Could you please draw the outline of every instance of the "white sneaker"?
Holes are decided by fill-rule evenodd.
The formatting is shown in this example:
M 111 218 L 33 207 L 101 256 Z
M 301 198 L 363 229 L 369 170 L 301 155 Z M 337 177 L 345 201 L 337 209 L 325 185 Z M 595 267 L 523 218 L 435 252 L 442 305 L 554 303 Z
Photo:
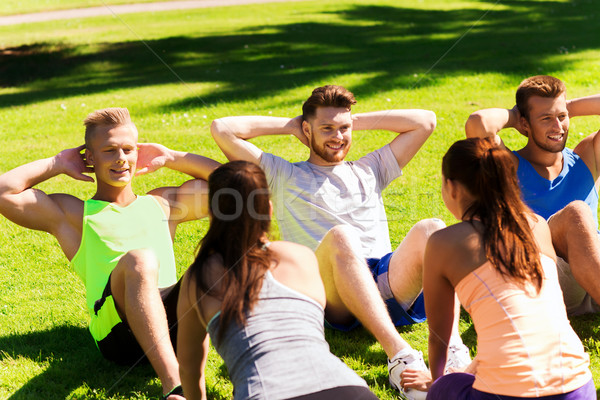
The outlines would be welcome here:
M 447 361 L 444 370 L 444 374 L 447 374 L 455 372 L 460 372 L 464 371 L 467 366 L 470 365 L 471 361 L 470 355 L 468 347 L 461 342 L 457 344 L 455 343 L 450 344 L 448 348 Z
M 401 374 L 405 369 L 422 370 L 428 370 L 423 359 L 422 352 L 410 348 L 399 351 L 390 361 L 388 358 L 388 363 L 389 381 L 392 387 L 397 390 L 409 400 L 425 400 L 428 393 L 414 389 L 402 389 L 400 382 L 401 382 Z

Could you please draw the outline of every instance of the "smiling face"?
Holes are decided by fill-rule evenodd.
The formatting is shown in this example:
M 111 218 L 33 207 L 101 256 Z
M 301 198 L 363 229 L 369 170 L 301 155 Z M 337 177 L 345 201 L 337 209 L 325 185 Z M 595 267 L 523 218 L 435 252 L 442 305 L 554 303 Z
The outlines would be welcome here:
M 324 166 L 335 165 L 341 163 L 346 156 L 350 148 L 352 141 L 352 118 L 351 113 L 348 109 L 341 107 L 318 107 L 314 117 L 309 120 L 302 123 L 303 131 L 309 141 L 311 153 L 308 161 L 314 164 Z
M 555 98 L 533 96 L 528 100 L 529 110 L 529 120 L 523 119 L 523 125 L 527 129 L 530 140 L 529 145 L 533 145 L 537 148 L 547 152 L 556 153 L 560 153 L 565 147 L 568 135 L 569 119 L 566 102 L 566 97 L 564 93 Z
M 89 164 L 93 166 L 99 187 L 104 184 L 113 187 L 123 187 L 129 185 L 134 175 L 137 161 L 137 142 L 138 134 L 134 124 L 129 124 L 112 127 L 97 127 L 91 140 L 89 148 L 86 151 L 86 158 Z

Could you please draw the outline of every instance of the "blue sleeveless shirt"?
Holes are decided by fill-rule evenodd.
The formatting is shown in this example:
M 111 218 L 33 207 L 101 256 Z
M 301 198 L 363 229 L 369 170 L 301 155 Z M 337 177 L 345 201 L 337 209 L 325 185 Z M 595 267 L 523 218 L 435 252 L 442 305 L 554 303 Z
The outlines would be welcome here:
M 563 208 L 569 203 L 576 200 L 581 200 L 590 206 L 597 226 L 598 222 L 597 212 L 598 208 L 598 195 L 593 177 L 588 167 L 578 155 L 566 147 L 562 152 L 563 158 L 563 167 L 559 175 L 553 180 L 548 180 L 539 175 L 530 163 L 515 151 L 512 152 L 518 157 L 519 162 L 517 172 L 517 176 L 522 194 L 523 201 L 536 213 L 547 219 L 552 215 Z

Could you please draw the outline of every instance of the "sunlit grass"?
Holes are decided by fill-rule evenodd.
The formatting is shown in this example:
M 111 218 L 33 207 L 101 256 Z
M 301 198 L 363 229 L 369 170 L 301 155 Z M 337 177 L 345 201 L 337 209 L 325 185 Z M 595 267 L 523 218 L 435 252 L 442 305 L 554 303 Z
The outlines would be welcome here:
M 393 247 L 397 246 L 413 224 L 424 217 L 440 217 L 449 224 L 455 222 L 442 203 L 439 189 L 441 156 L 451 143 L 464 136 L 464 123 L 470 113 L 482 107 L 513 107 L 515 88 L 524 77 L 540 73 L 554 74 L 567 82 L 570 97 L 598 93 L 600 71 L 597 26 L 591 23 L 598 7 L 591 1 L 516 1 L 499 4 L 484 0 L 460 1 L 358 0 L 344 1 L 316 1 L 140 14 L 0 27 L 0 172 L 83 143 L 82 119 L 93 110 L 110 106 L 128 106 L 139 128 L 141 141 L 156 141 L 176 149 L 187 150 L 226 161 L 208 133 L 211 120 L 228 115 L 253 115 L 296 116 L 314 86 L 331 83 L 347 86 L 359 99 L 354 112 L 395 108 L 422 108 L 436 111 L 438 122 L 434 134 L 384 195 Z M 83 287 L 53 239 L 45 233 L 26 231 L 0 217 L 0 398 L 93 399 L 158 398 L 161 387 L 149 365 L 129 370 L 102 360 L 88 333 Z M 386 400 L 396 397 L 387 382 L 384 351 L 367 332 L 362 330 L 349 334 L 326 331 L 331 350 L 365 378 L 377 395 Z M 206 220 L 180 226 L 175 243 L 177 265 L 180 275 L 193 259 L 194 249 L 207 228 Z M 595 381 L 600 382 L 599 318 L 595 315 L 575 318 L 572 323 L 590 353 Z M 294 137 L 264 137 L 252 141 L 263 149 L 294 161 L 305 160 L 309 152 Z M 232 389 L 220 359 L 212 352 L 209 362 L 208 382 L 210 398 L 230 399 Z M 354 159 L 389 142 L 394 136 L 388 132 L 356 132 L 349 158 Z M 93 195 L 95 186 L 60 176 L 38 186 L 48 192 L 67 192 L 85 199 Z M 187 177 L 167 170 L 137 179 L 134 187 L 139 194 L 158 186 L 179 184 Z M 572 120 L 570 147 L 598 128 L 600 120 L 596 117 Z M 426 353 L 427 324 L 400 329 L 412 346 Z M 473 327 L 466 318 L 461 325 L 466 343 L 475 346 Z M 517 132 L 506 132 L 504 140 L 513 149 L 525 144 Z

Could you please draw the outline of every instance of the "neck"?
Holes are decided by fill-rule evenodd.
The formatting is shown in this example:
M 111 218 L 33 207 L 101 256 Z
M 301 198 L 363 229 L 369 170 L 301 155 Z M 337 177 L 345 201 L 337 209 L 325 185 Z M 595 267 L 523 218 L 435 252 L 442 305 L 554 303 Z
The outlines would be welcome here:
M 530 139 L 526 146 L 522 149 L 518 151 L 519 155 L 520 155 L 532 164 L 542 167 L 550 168 L 558 165 L 562 165 L 562 152 L 552 152 L 541 149 Z
M 337 162 L 329 162 L 325 160 L 319 156 L 311 150 L 310 155 L 307 161 L 308 162 L 315 165 L 320 166 L 329 166 L 329 167 L 338 165 L 342 164 L 344 160 Z
M 98 183 L 97 191 L 93 198 L 95 200 L 99 200 L 114 203 L 120 206 L 126 206 L 132 203 L 136 198 L 136 196 L 133 191 L 130 183 L 123 187 L 116 187 L 107 185 L 103 185 L 100 183 Z

